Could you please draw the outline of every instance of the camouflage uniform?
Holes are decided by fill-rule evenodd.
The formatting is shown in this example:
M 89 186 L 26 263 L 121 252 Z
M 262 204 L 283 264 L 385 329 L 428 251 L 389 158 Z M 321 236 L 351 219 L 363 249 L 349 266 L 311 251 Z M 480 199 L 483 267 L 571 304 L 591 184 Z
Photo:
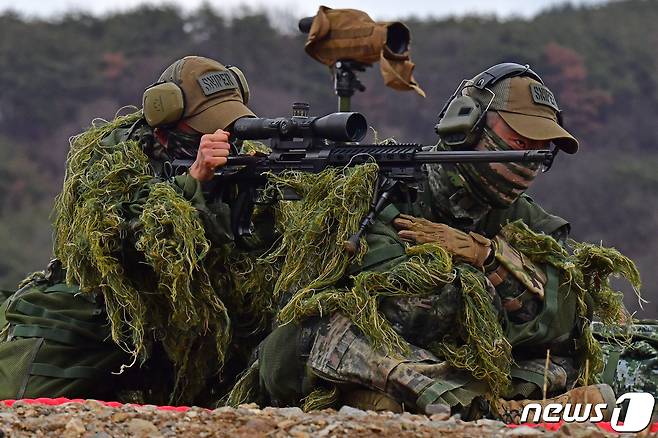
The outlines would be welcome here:
M 539 171 L 539 166 L 508 163 L 487 163 L 474 165 L 432 165 L 427 168 L 427 180 L 415 203 L 397 203 L 384 209 L 365 236 L 369 249 L 360 265 L 350 267 L 346 274 L 355 274 L 363 270 L 384 271 L 407 260 L 405 247 L 392 223 L 402 213 L 420 217 L 465 232 L 477 233 L 495 243 L 495 256 L 488 259 L 479 274 L 482 281 L 492 290 L 489 305 L 498 316 L 516 363 L 511 372 L 512 385 L 507 397 L 541 397 L 547 349 L 551 351 L 548 375 L 548 391 L 552 394 L 563 392 L 575 384 L 577 373 L 573 360 L 575 349 L 574 339 L 580 338 L 583 329 L 576 316 L 576 296 L 559 292 L 560 280 L 558 270 L 550 265 L 538 266 L 510 245 L 500 233 L 503 225 L 520 219 L 534 232 L 549 235 L 564 244 L 569 232 L 569 223 L 563 219 L 547 213 L 529 197 L 523 194 Z M 385 298 L 379 304 L 379 309 L 403 338 L 412 344 L 412 355 L 396 360 L 372 349 L 364 335 L 344 318 L 325 319 L 313 322 L 310 329 L 304 324 L 295 328 L 281 327 L 274 331 L 259 350 L 260 384 L 271 403 L 295 404 L 308 395 L 314 376 L 336 384 L 345 393 L 356 384 L 387 395 L 412 410 L 423 411 L 431 404 L 442 403 L 457 409 L 472 404 L 477 396 L 485 393 L 482 383 L 466 372 L 452 369 L 427 350 L 430 345 L 446 336 L 460 340 L 458 317 L 463 305 L 460 281 L 459 277 L 430 296 L 421 298 Z M 512 127 L 526 128 L 541 124 L 553 137 L 540 137 L 553 140 L 569 153 L 575 152 L 578 146 L 576 140 L 558 124 L 554 99 L 548 101 L 531 97 L 531 90 L 538 89 L 543 97 L 553 94 L 532 77 L 515 77 L 498 82 L 489 93 L 479 97 L 481 107 L 499 111 L 500 116 Z M 281 369 L 270 365 L 298 363 L 305 385 L 287 385 L 290 391 L 284 396 L 278 391 L 282 381 L 290 377 L 276 374 Z M 475 148 L 481 150 L 509 150 L 511 146 L 487 127 Z M 296 348 L 283 348 L 283 344 L 296 345 Z
M 430 344 L 445 335 L 454 334 L 461 305 L 461 292 L 458 283 L 446 285 L 433 296 L 419 298 L 386 298 L 380 304 L 380 310 L 392 324 L 393 328 L 412 345 L 412 354 L 403 358 L 394 359 L 372 350 L 363 334 L 345 318 L 336 315 L 331 319 L 316 319 L 300 326 L 288 325 L 276 329 L 259 349 L 260 379 L 265 396 L 260 402 L 283 406 L 297 404 L 315 388 L 324 386 L 322 381 L 337 383 L 346 397 L 354 387 L 364 387 L 383 393 L 412 410 L 423 411 L 429 404 L 444 403 L 454 407 L 467 406 L 478 396 L 486 392 L 486 387 L 466 372 L 453 369 L 426 349 Z M 579 336 L 573 299 L 558 299 L 558 282 L 554 271 L 544 287 L 544 299 L 528 291 L 527 286 L 514 275 L 508 275 L 495 289 L 491 302 L 499 316 L 512 345 L 517 364 L 512 373 L 513 379 L 512 396 L 540 396 L 544 378 L 546 348 L 551 348 L 552 358 L 549 368 L 549 394 L 556 394 L 564 391 L 575 383 L 576 370 L 570 357 L 573 353 L 573 338 Z M 521 218 L 535 231 L 552 235 L 564 242 L 570 226 L 564 219 L 548 214 L 529 197 L 524 194 L 507 209 L 490 210 L 472 201 L 451 169 L 435 166 L 430 172 L 429 184 L 436 184 L 423 190 L 424 197 L 412 206 L 389 206 L 379 217 L 366 236 L 369 249 L 361 266 L 352 266 L 348 273 L 353 274 L 365 269 L 383 271 L 407 259 L 405 246 L 390 223 L 402 210 L 493 238 L 505 223 Z M 452 211 L 431 210 L 430 206 L 452 205 Z M 451 198 L 448 202 L 431 202 L 431 198 Z M 535 277 L 536 273 L 531 271 L 526 274 Z M 544 305 L 544 300 L 551 302 L 551 306 Z M 473 208 L 464 207 L 470 201 Z M 291 363 L 298 364 L 295 372 Z

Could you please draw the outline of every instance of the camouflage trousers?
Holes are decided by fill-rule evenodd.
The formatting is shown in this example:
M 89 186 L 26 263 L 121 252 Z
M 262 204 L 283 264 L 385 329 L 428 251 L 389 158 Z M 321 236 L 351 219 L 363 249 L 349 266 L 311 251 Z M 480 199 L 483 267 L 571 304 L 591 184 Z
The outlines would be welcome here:
M 275 329 L 261 345 L 259 352 L 260 389 L 264 394 L 261 402 L 281 406 L 298 405 L 314 388 L 334 385 L 342 393 L 362 388 L 382 394 L 398 403 L 407 410 L 421 413 L 431 411 L 430 406 L 440 404 L 447 405 L 455 412 L 472 412 L 472 405 L 481 404 L 488 392 L 488 386 L 465 371 L 456 369 L 427 350 L 411 345 L 411 351 L 403 357 L 394 357 L 373 349 L 365 336 L 344 316 L 336 314 L 327 320 L 318 320 L 302 325 L 289 324 Z M 540 397 L 546 374 L 549 394 L 559 394 L 568 390 L 575 380 L 576 372 L 570 359 L 553 357 L 546 371 L 544 358 L 518 360 L 512 374 L 512 383 L 509 396 L 523 398 Z
M 89 398 L 139 403 L 171 404 L 170 395 L 175 383 L 174 369 L 161 344 L 153 341 L 148 360 L 138 364 L 111 339 L 110 324 L 101 295 L 82 294 L 77 286 L 65 284 L 58 279 L 50 280 L 44 278 L 32 281 L 9 297 L 0 307 L 0 400 L 9 399 L 48 397 Z M 207 384 L 190 403 L 201 406 L 214 406 L 233 384 L 235 376 L 242 372 L 249 355 L 242 361 L 237 346 L 224 368 L 223 380 L 216 376 L 209 376 Z
M 91 398 L 143 403 L 148 399 L 152 404 L 167 401 L 167 391 L 172 383 L 166 361 L 160 360 L 161 354 L 156 347 L 151 353 L 152 359 L 139 366 L 134 366 L 121 373 L 122 365 L 133 363 L 130 356 L 111 340 L 110 325 L 102 295 L 82 293 L 77 285 L 67 285 L 64 281 L 64 272 L 57 261 L 53 261 L 43 273 L 35 273 L 29 282 L 2 302 L 0 306 L 0 392 L 0 400 L 9 399 L 48 397 Z M 162 393 L 156 388 L 163 388 Z

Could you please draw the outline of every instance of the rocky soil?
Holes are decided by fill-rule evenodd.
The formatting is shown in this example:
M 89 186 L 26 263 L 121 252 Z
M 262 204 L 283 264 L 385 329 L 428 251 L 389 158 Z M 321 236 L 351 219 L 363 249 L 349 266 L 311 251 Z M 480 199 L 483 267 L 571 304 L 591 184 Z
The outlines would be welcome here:
M 0 403 L 0 437 L 53 437 L 76 438 L 83 437 L 104 438 L 128 436 L 135 437 L 223 437 L 227 436 L 248 437 L 396 437 L 432 437 L 436 436 L 457 437 L 560 437 L 597 438 L 611 435 L 590 424 L 571 424 L 562 426 L 556 433 L 540 428 L 532 428 L 525 426 L 510 428 L 500 422 L 489 420 L 465 422 L 445 414 L 436 414 L 430 417 L 408 414 L 376 413 L 345 407 L 339 411 L 327 410 L 304 414 L 299 408 L 269 408 L 259 409 L 254 405 L 244 405 L 237 409 L 227 407 L 214 410 L 196 408 L 172 410 L 163 410 L 153 406 L 135 406 L 127 405 L 112 407 L 96 401 L 90 400 L 79 403 L 70 403 L 54 406 L 17 401 L 10 408 Z

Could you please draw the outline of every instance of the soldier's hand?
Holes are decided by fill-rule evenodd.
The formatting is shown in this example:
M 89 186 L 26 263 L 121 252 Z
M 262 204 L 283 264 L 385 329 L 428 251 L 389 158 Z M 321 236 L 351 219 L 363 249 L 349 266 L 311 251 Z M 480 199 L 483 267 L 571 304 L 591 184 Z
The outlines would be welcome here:
M 228 132 L 218 129 L 215 133 L 209 134 L 204 134 L 201 138 L 196 159 L 190 168 L 189 172 L 192 177 L 200 181 L 208 181 L 213 178 L 216 169 L 225 165 L 230 151 L 229 136 Z
M 466 233 L 442 223 L 435 223 L 426 219 L 402 214 L 393 220 L 393 224 L 398 230 L 399 237 L 403 240 L 418 244 L 427 243 L 437 243 L 458 259 L 478 267 L 482 267 L 489 256 L 491 252 L 491 241 L 477 233 Z

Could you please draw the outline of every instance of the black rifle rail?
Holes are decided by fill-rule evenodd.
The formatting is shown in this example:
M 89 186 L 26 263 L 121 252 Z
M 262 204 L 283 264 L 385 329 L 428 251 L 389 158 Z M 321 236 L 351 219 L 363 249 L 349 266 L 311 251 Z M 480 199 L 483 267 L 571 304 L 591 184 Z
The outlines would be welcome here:
M 317 173 L 327 168 L 352 166 L 375 161 L 384 172 L 390 167 L 417 167 L 426 164 L 468 163 L 514 162 L 537 163 L 550 168 L 554 153 L 548 150 L 512 151 L 427 151 L 425 146 L 414 143 L 402 143 L 404 144 L 384 145 L 377 144 L 367 145 L 328 145 L 324 148 L 316 149 L 290 149 L 282 151 L 274 150 L 269 154 L 228 156 L 227 164 L 216 172 L 216 176 L 235 175 L 243 173 L 278 173 L 288 170 L 304 171 Z M 173 160 L 174 174 L 184 173 L 193 164 L 193 160 Z
M 276 140 L 271 153 L 264 154 L 229 156 L 226 164 L 215 173 L 221 186 L 230 186 L 232 182 L 238 186 L 238 192 L 231 210 L 232 229 L 237 245 L 242 246 L 252 231 L 251 217 L 257 201 L 259 190 L 265 186 L 268 174 L 277 174 L 287 171 L 318 173 L 330 167 L 336 168 L 353 166 L 374 161 L 379 165 L 380 173 L 370 210 L 361 223 L 358 231 L 345 242 L 345 250 L 352 254 L 358 250 L 359 240 L 366 228 L 371 225 L 382 210 L 397 194 L 402 194 L 409 201 L 410 192 L 417 191 L 424 174 L 422 166 L 426 164 L 512 162 L 539 163 L 546 169 L 550 168 L 555 154 L 548 150 L 510 151 L 433 151 L 422 145 L 413 143 L 385 145 L 377 144 L 366 145 L 360 144 L 329 143 L 321 144 L 312 140 L 309 148 L 294 148 L 296 142 Z M 173 160 L 171 171 L 175 174 L 184 173 L 193 164 L 193 160 Z M 297 194 L 283 194 L 285 200 L 299 199 Z

